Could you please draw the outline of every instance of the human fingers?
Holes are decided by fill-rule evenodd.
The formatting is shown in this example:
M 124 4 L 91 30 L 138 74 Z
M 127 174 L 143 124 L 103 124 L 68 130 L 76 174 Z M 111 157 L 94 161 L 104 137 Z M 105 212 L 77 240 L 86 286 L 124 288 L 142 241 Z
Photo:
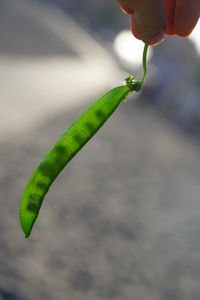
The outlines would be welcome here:
M 165 16 L 165 12 L 162 0 L 144 0 L 146 1 L 137 0 L 136 3 L 134 14 L 132 16 L 132 29 L 133 33 L 136 32 L 139 37 L 146 43 L 150 45 L 154 45 L 160 42 L 164 39 Z
M 118 0 L 121 4 L 123 9 L 127 12 L 131 10 L 134 11 L 131 18 L 132 22 L 132 26 L 131 24 L 133 34 L 144 42 L 150 45 L 154 45 L 160 42 L 164 38 L 165 16 L 165 12 L 163 4 L 163 0 Z
M 166 19 L 165 30 L 165 34 L 170 35 L 175 35 L 174 28 L 174 20 L 176 4 L 176 0 L 164 0 L 164 6 L 166 14 Z
M 134 12 L 135 11 L 127 6 L 128 5 L 132 4 L 127 2 L 125 5 L 124 2 L 120 2 L 124 0 L 119 0 L 116 2 L 118 2 L 122 11 L 127 14 L 131 14 L 131 16 Z M 138 39 L 140 39 L 134 27 L 135 26 L 131 26 L 131 29 L 134 36 Z
M 173 26 L 175 34 L 184 37 L 188 36 L 192 31 L 197 23 L 200 16 L 200 0 L 190 0 L 188 4 L 188 0 L 177 0 L 176 3 L 175 13 L 174 18 L 174 22 Z

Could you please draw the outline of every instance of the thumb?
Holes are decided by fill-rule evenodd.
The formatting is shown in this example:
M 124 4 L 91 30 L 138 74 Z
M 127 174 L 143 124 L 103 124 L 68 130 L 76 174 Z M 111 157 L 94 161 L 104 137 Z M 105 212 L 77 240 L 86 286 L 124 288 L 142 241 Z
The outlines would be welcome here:
M 140 38 L 144 42 L 150 45 L 158 44 L 164 37 L 165 19 L 166 21 L 164 5 L 163 4 L 163 0 L 120 0 L 121 4 L 127 7 L 133 11 L 132 18 L 131 27 L 132 25 L 132 31 L 135 36 Z
M 132 16 L 132 31 L 136 33 L 140 38 L 144 42 L 150 45 L 154 45 L 160 42 L 164 39 L 165 17 L 165 12 L 162 0 L 148 0 L 144 1 L 145 5 L 141 5 L 142 0 L 137 0 L 141 2 L 140 3 L 135 9 L 134 13 Z

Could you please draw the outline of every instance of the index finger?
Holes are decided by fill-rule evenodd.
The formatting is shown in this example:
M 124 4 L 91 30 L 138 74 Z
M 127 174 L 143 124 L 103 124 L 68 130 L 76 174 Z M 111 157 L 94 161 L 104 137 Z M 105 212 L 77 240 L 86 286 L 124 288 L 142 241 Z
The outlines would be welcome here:
M 133 33 L 135 32 L 143 41 L 144 42 L 150 45 L 153 45 L 160 42 L 164 37 L 164 30 L 166 17 L 165 15 L 165 11 L 163 3 L 163 0 L 144 0 L 146 1 L 138 0 L 128 0 L 133 3 L 132 4 L 132 8 L 134 9 L 134 13 L 132 17 L 132 29 Z

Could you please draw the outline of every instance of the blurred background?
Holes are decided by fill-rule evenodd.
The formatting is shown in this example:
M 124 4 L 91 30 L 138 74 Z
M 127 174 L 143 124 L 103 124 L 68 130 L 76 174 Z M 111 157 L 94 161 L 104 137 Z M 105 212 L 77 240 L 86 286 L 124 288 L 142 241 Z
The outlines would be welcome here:
M 148 78 L 141 93 L 132 95 L 119 108 L 99 132 L 69 164 L 53 185 L 46 197 L 37 222 L 29 239 L 24 239 L 18 220 L 19 203 L 26 183 L 35 167 L 43 156 L 76 117 L 92 102 L 114 86 L 120 85 L 129 74 L 136 74 L 140 77 L 142 73 L 141 61 L 143 44 L 132 37 L 129 31 L 129 17 L 120 11 L 115 1 L 99 0 L 9 0 L 0 0 L 0 99 L 1 103 L 0 120 L 0 203 L 1 207 L 0 230 L 0 300 L 64 300 L 108 300 L 112 299 L 137 300 L 200 300 L 200 122 L 200 47 L 199 24 L 189 38 L 169 37 L 162 44 L 150 49 L 148 65 Z

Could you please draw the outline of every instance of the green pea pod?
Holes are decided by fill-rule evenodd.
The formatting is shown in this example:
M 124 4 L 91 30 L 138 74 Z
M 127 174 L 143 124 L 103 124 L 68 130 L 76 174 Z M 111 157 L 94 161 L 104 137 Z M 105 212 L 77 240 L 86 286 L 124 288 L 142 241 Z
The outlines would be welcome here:
M 20 205 L 20 222 L 26 238 L 30 236 L 32 228 L 38 216 L 43 200 L 51 185 L 66 165 L 76 154 L 95 134 L 108 119 L 122 101 L 126 99 L 129 94 L 134 91 L 139 91 L 144 83 L 146 66 L 146 57 L 147 45 L 144 46 L 143 59 L 145 55 L 145 68 L 144 65 L 144 59 L 143 61 L 144 73 L 142 81 L 134 81 L 134 77 L 130 76 L 125 79 L 126 83 L 124 86 L 120 86 L 113 89 L 99 99 L 86 110 L 67 130 L 59 139 L 53 147 L 42 160 L 32 175 L 25 189 Z

